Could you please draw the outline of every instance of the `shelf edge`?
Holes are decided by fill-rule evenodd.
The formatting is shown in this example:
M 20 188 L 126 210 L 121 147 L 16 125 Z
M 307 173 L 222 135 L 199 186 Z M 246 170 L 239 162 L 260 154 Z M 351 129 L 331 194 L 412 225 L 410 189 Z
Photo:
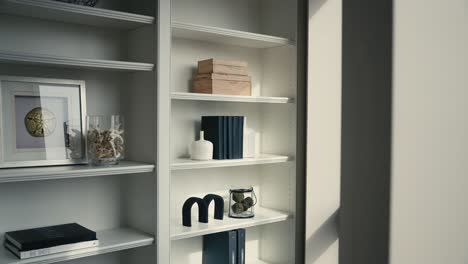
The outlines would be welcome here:
M 36 64 L 50 65 L 74 67 L 92 68 L 107 69 L 112 70 L 145 71 L 153 71 L 154 67 L 154 64 L 147 63 L 131 62 L 118 61 L 106 60 L 97 60 L 77 58 L 49 55 L 26 53 L 0 51 L 0 61 L 3 61 L 15 63 Z
M 181 100 L 204 101 L 234 102 L 247 103 L 264 103 L 279 104 L 283 104 L 294 103 L 294 99 L 287 97 L 273 97 L 251 96 L 238 96 L 220 95 L 202 94 L 192 93 L 176 92 L 172 92 L 170 97 L 174 100 Z
M 264 42 L 272 44 L 281 45 L 294 45 L 294 41 L 286 38 L 279 37 L 262 34 L 255 33 L 236 30 L 200 25 L 192 24 L 181 22 L 173 21 L 171 27 L 174 29 L 193 31 L 212 34 L 217 35 L 225 36 L 248 40 Z

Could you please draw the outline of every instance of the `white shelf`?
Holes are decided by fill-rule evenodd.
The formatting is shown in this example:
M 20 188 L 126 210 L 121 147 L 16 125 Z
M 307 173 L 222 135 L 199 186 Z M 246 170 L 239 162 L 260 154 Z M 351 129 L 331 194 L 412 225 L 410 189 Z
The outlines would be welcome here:
M 273 264 L 268 262 L 262 260 L 256 259 L 251 260 L 247 259 L 246 258 L 246 263 L 253 264 Z
M 235 159 L 227 160 L 220 160 L 200 161 L 196 161 L 189 159 L 178 159 L 174 161 L 171 165 L 171 169 L 174 170 L 201 169 L 210 168 L 227 167 L 240 166 L 257 165 L 264 164 L 281 163 L 289 161 L 289 157 L 285 156 L 265 154 L 262 154 L 254 158 Z
M 41 180 L 62 179 L 86 177 L 91 177 L 112 175 L 131 174 L 153 172 L 155 165 L 126 161 L 121 161 L 118 165 L 108 166 L 102 166 L 78 165 L 60 166 L 46 167 L 24 168 L 4 169 L 0 169 L 0 183 L 14 182 L 31 181 Z
M 292 103 L 295 101 L 291 98 L 285 97 L 275 97 L 253 96 L 238 96 L 230 95 L 208 94 L 196 93 L 176 92 L 172 92 L 171 97 L 175 100 L 185 100 L 204 101 L 208 101 L 231 102 L 256 103 L 262 103 L 283 104 Z
M 77 5 L 49 0 L 0 0 L 0 12 L 8 14 L 32 17 L 37 18 L 77 24 L 82 24 L 101 27 L 109 27 L 123 29 L 132 29 L 147 25 L 153 24 L 155 19 L 154 17 L 104 9 Z
M 15 63 L 37 65 L 55 66 L 76 68 L 95 69 L 109 70 L 132 71 L 152 71 L 155 64 L 119 61 L 105 60 L 89 59 L 66 57 L 50 55 L 28 53 L 24 53 L 4 51 L 0 51 L 0 62 Z
M 172 35 L 177 38 L 197 40 L 230 45 L 252 48 L 269 48 L 290 45 L 294 44 L 290 39 L 260 34 L 235 30 L 186 23 L 178 22 L 172 22 Z
M 173 221 L 171 225 L 171 240 L 177 240 L 200 236 L 231 230 L 251 227 L 268 224 L 285 221 L 290 217 L 290 214 L 265 208 L 258 207 L 255 211 L 255 217 L 248 219 L 239 219 L 229 218 L 226 214 L 223 220 L 216 220 L 211 215 L 208 224 L 198 222 L 198 217 L 192 217 L 192 227 L 184 227 L 181 220 Z
M 50 255 L 30 259 L 20 260 L 2 246 L 0 248 L 0 264 L 46 264 L 59 262 L 108 253 L 146 246 L 150 245 L 154 243 L 154 238 L 151 236 L 135 230 L 127 229 L 115 229 L 98 232 L 96 233 L 100 243 L 99 247 L 89 248 Z

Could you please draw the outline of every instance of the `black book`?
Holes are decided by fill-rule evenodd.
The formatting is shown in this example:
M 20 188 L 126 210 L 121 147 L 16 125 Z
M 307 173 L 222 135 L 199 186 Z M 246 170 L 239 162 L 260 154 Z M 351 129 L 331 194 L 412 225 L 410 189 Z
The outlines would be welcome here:
M 236 159 L 242 159 L 243 157 L 243 144 L 244 124 L 244 117 L 242 116 L 237 116 L 233 118 L 235 119 L 234 123 L 234 135 L 235 141 L 234 139 L 235 144 L 234 145 L 234 151 L 233 158 Z
M 219 116 L 202 116 L 202 122 L 201 126 L 203 131 L 204 131 L 205 139 L 209 141 L 213 144 L 213 159 L 224 159 L 224 134 L 223 129 L 224 131 L 223 117 Z
M 223 121 L 223 132 L 222 130 L 223 136 L 223 158 L 221 159 L 229 159 L 229 151 L 228 147 L 229 141 L 229 117 L 225 116 L 222 117 Z
M 52 247 L 69 244 L 88 241 L 97 240 L 96 233 L 76 223 L 68 224 L 31 229 L 9 232 L 5 233 L 5 239 L 10 243 L 14 245 L 18 250 L 23 251 L 33 250 Z
M 237 240 L 237 231 L 229 231 L 203 236 L 203 257 L 202 264 L 238 264 L 237 257 L 238 259 Z
M 246 230 L 244 229 L 240 229 L 238 230 L 237 231 L 237 253 L 238 251 L 237 258 L 238 264 L 245 264 L 245 258 L 246 254 L 245 250 L 246 232 Z
M 229 136 L 228 143 L 228 159 L 234 159 L 235 155 L 235 150 L 234 148 L 236 143 L 235 131 L 235 117 L 231 116 L 229 116 L 225 118 L 229 119 L 228 120 L 228 138 Z

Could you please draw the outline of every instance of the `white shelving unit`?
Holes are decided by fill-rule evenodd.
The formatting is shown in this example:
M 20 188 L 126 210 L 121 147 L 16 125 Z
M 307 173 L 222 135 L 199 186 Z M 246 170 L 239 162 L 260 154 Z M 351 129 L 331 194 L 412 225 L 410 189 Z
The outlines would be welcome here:
M 115 252 L 136 248 L 152 245 L 154 242 L 154 237 L 141 232 L 130 229 L 115 229 L 111 230 L 108 230 L 97 232 L 97 236 L 101 244 L 97 247 L 83 249 L 55 254 L 34 258 L 20 260 L 10 252 L 3 247 L 0 247 L 0 263 L 5 264 L 45 264 L 54 263 L 98 255 Z
M 130 13 L 91 7 L 83 6 L 48 0 L 0 0 L 0 12 L 5 14 L 25 16 L 68 23 L 80 24 L 129 30 L 152 24 L 156 21 L 154 17 Z
M 295 101 L 291 98 L 285 97 L 277 97 L 255 96 L 242 96 L 228 95 L 206 94 L 197 93 L 179 92 L 172 92 L 171 97 L 175 100 L 182 100 L 203 101 L 226 102 L 254 103 L 262 103 L 279 104 L 283 104 L 292 103 Z
M 92 177 L 114 175 L 130 174 L 149 173 L 154 171 L 154 165 L 128 161 L 122 161 L 118 165 L 98 167 L 87 165 L 59 166 L 51 167 L 29 168 L 1 169 L 0 172 L 0 183 L 31 181 L 43 180 L 64 179 L 88 177 Z
M 226 214 L 223 220 L 216 220 L 212 218 L 210 219 L 208 224 L 197 222 L 195 217 L 191 227 L 184 227 L 181 220 L 174 220 L 171 229 L 171 240 L 177 240 L 184 239 L 232 230 L 252 227 L 285 221 L 291 216 L 287 213 L 282 212 L 260 207 L 255 210 L 255 217 L 248 219 L 236 219 L 230 218 Z
M 154 67 L 154 64 L 121 61 L 103 60 L 67 57 L 52 55 L 28 53 L 24 53 L 4 51 L 0 51 L 0 62 L 15 63 L 30 65 L 40 65 L 71 68 L 94 69 L 108 70 L 127 71 L 152 71 Z
M 157 211 L 155 207 L 157 190 L 156 163 L 156 126 L 157 84 L 156 57 L 155 52 L 158 48 L 157 27 L 158 1 L 148 1 L 100 0 L 96 7 L 88 7 L 51 0 L 0 0 L 0 75 L 77 80 L 84 80 L 86 87 L 86 109 L 90 115 L 108 115 L 117 114 L 125 116 L 125 156 L 128 160 L 113 166 L 91 166 L 85 165 L 0 169 L 0 240 L 5 232 L 24 229 L 69 223 L 77 223 L 97 232 L 100 243 L 99 247 L 73 251 L 25 260 L 20 260 L 0 246 L 0 264 L 43 264 L 65 262 L 72 264 L 79 263 L 133 263 L 137 264 L 157 263 L 156 229 Z
M 159 189 L 169 200 L 171 219 L 169 225 L 171 245 L 171 263 L 202 264 L 204 235 L 243 228 L 247 230 L 246 258 L 252 263 L 296 263 L 296 207 L 296 171 L 298 150 L 297 145 L 297 117 L 302 109 L 298 109 L 297 101 L 300 87 L 297 81 L 297 62 L 298 50 L 296 45 L 297 33 L 296 17 L 298 10 L 298 1 L 263 0 L 241 1 L 220 0 L 216 2 L 172 0 L 171 27 L 172 31 L 171 48 L 164 51 L 171 53 L 171 79 L 165 84 L 171 87 L 170 93 L 160 100 L 160 104 L 170 103 L 163 109 L 169 114 L 162 116 L 170 122 L 170 131 L 158 130 L 170 141 L 169 190 Z M 259 157 L 234 160 L 193 161 L 189 159 L 188 147 L 198 136 L 202 116 L 246 116 L 246 126 L 255 130 Z M 202 197 L 210 192 L 222 195 L 227 200 L 231 186 L 253 186 L 258 194 L 258 201 L 254 219 L 234 219 L 227 216 L 222 220 L 216 220 L 211 217 L 208 224 L 199 223 L 196 212 L 192 217 L 192 227 L 182 227 L 181 216 L 183 202 L 191 196 Z M 248 62 L 248 70 L 252 80 L 252 96 L 215 95 L 191 93 L 191 81 L 196 71 L 198 61 L 212 58 Z M 167 206 L 167 199 L 159 202 L 161 208 Z
M 200 161 L 196 161 L 189 159 L 176 159 L 172 164 L 170 169 L 174 170 L 204 169 L 213 168 L 228 167 L 243 166 L 256 165 L 267 164 L 282 163 L 286 162 L 290 159 L 288 156 L 274 155 L 266 154 L 262 154 L 254 158 L 250 158 L 227 160 L 220 160 Z
M 0 169 L 0 240 L 5 232 L 36 227 L 75 222 L 93 230 L 110 230 L 98 232 L 101 245 L 97 248 L 76 251 L 20 261 L 1 247 L 0 264 L 45 264 L 65 261 L 69 263 L 198 264 L 202 263 L 203 235 L 242 228 L 247 228 L 247 259 L 254 264 L 280 263 L 289 264 L 297 263 L 298 252 L 296 233 L 300 228 L 296 208 L 299 192 L 296 187 L 302 154 L 298 144 L 298 116 L 305 111 L 300 104 L 303 87 L 297 79 L 301 68 L 296 59 L 302 55 L 298 49 L 298 27 L 296 18 L 300 8 L 298 3 L 303 0 L 286 1 L 282 0 L 216 1 L 194 0 L 99 0 L 97 7 L 87 7 L 51 0 L 0 0 L 0 75 L 79 80 L 86 81 L 86 102 L 88 114 L 105 115 L 120 114 L 125 116 L 126 161 L 117 166 L 95 167 L 84 165 L 32 168 Z M 207 115 L 239 115 L 247 117 L 247 125 L 258 133 L 258 153 L 273 153 L 278 155 L 262 154 L 255 158 L 198 162 L 182 158 L 189 156 L 188 146 L 199 134 L 200 118 Z M 183 227 L 180 222 L 182 202 L 189 197 L 216 193 L 226 197 L 232 185 L 254 186 L 258 194 L 255 219 L 233 219 L 226 216 L 223 221 L 211 219 L 209 224 L 198 224 L 194 215 L 192 228 Z M 246 61 L 252 80 L 252 96 L 205 95 L 191 93 L 191 82 L 197 61 L 210 58 Z
M 288 45 L 292 45 L 294 43 L 286 38 L 272 36 L 248 32 L 217 27 L 209 26 L 180 22 L 172 22 L 173 36 L 179 38 L 211 42 L 215 43 L 245 47 L 252 48 L 269 48 Z

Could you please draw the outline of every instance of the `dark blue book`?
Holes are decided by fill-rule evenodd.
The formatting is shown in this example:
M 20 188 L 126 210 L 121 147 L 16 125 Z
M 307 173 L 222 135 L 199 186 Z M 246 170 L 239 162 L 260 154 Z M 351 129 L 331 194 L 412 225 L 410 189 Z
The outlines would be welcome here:
M 235 157 L 235 150 L 234 148 L 236 143 L 235 132 L 235 117 L 231 116 L 229 116 L 225 118 L 229 119 L 228 120 L 228 138 L 229 136 L 228 143 L 228 159 L 234 159 Z
M 5 240 L 12 244 L 20 251 L 27 251 L 47 248 L 75 243 L 97 240 L 96 233 L 76 223 L 69 224 L 59 225 L 24 230 L 14 231 L 5 233 Z
M 207 235 L 203 237 L 203 257 L 202 264 L 238 264 L 237 231 L 229 231 Z
M 234 144 L 233 159 L 242 159 L 243 157 L 243 144 L 244 124 L 244 117 L 242 116 L 237 116 L 235 117 L 234 118 L 234 128 L 233 126 L 234 132 L 233 131 L 234 137 Z
M 238 142 L 238 146 L 237 144 L 238 150 L 237 154 L 238 153 L 237 157 L 238 159 L 242 159 L 243 157 L 243 150 L 244 132 L 244 123 L 245 118 L 244 116 L 240 116 L 239 118 L 238 135 L 239 135 Z
M 229 151 L 228 147 L 229 143 L 229 119 L 227 116 L 223 116 L 223 138 L 224 139 L 223 144 L 223 151 L 224 149 L 223 155 L 223 159 L 229 159 Z
M 246 232 L 246 230 L 244 229 L 241 229 L 237 230 L 237 253 L 238 251 L 237 258 L 237 263 L 240 264 L 245 264 L 245 258 L 246 254 L 245 250 Z
M 224 159 L 224 134 L 223 129 L 224 131 L 223 117 L 219 116 L 202 116 L 202 120 L 201 129 L 204 131 L 205 139 L 213 144 L 213 159 L 217 159 L 219 160 Z

